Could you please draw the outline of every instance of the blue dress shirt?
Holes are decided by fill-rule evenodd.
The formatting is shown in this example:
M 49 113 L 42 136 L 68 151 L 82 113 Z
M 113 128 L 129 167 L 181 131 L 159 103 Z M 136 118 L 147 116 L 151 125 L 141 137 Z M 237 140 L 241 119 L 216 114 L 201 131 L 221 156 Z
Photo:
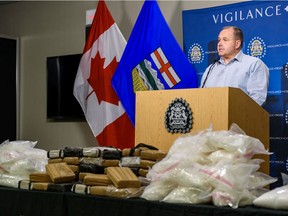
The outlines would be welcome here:
M 211 64 L 205 71 L 202 77 L 201 82 L 201 86 L 205 88 L 208 87 L 233 87 L 242 89 L 244 92 L 260 105 L 262 105 L 266 100 L 268 88 L 269 80 L 269 70 L 267 66 L 258 58 L 247 55 L 240 51 L 229 63 L 225 64 L 222 58 L 214 64 L 216 65 Z M 206 80 L 204 87 L 203 83 L 206 78 Z M 207 78 L 207 76 L 209 69 L 210 71 Z

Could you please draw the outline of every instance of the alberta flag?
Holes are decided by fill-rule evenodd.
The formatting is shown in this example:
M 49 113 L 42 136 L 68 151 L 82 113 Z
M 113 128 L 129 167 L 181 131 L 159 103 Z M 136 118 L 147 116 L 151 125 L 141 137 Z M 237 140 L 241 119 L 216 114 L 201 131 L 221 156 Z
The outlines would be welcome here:
M 126 45 L 126 41 L 123 36 L 111 15 L 104 1 L 100 0 L 98 4 L 87 41 L 85 45 L 83 53 L 78 70 L 74 85 L 74 95 L 80 104 L 83 110 L 88 123 L 100 146 L 113 146 L 121 149 L 134 147 L 134 136 L 135 130 L 115 92 L 112 87 L 111 80 L 122 55 Z
M 174 37 L 170 29 L 163 16 L 156 0 L 146 0 L 144 3 L 131 34 L 119 64 L 112 79 L 112 84 L 126 111 L 131 121 L 135 126 L 135 92 L 137 91 L 170 89 L 197 88 L 197 77 L 196 72 L 188 60 L 186 56 Z

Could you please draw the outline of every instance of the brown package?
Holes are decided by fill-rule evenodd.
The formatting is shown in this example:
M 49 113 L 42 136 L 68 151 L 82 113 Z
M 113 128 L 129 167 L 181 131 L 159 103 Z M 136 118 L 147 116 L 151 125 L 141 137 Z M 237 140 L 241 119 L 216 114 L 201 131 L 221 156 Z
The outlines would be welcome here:
M 110 159 L 112 160 L 106 159 L 108 160 L 104 160 L 103 159 L 102 166 L 107 167 L 118 167 L 119 165 L 120 160 L 114 160 Z
M 140 168 L 138 171 L 138 175 L 144 177 L 146 177 L 147 173 L 148 175 L 149 170 L 147 169 Z
M 47 182 L 36 182 L 34 183 L 33 184 L 33 190 L 47 191 L 48 189 L 49 183 Z
M 70 165 L 69 163 L 68 167 L 69 166 L 71 170 L 75 173 L 79 173 L 79 165 Z
M 104 196 L 108 196 L 108 186 L 91 186 L 90 189 L 90 194 L 93 195 Z
M 79 179 L 79 180 L 83 181 L 85 176 L 93 173 L 84 172 L 80 172 L 78 177 Z
M 108 176 L 111 180 L 116 188 L 138 188 L 142 185 L 141 184 L 139 180 L 135 174 L 134 174 L 130 168 L 126 167 L 107 167 L 107 174 Z
M 141 159 L 140 163 L 140 167 L 145 169 L 152 168 L 156 163 L 156 162 L 151 160 L 147 160 Z
M 63 160 L 62 158 L 52 158 L 48 159 L 48 164 L 56 163 L 60 163 L 64 161 Z
M 143 189 L 141 188 L 128 188 L 118 189 L 111 185 L 109 186 L 91 186 L 90 189 L 90 194 L 92 195 L 105 196 L 123 198 L 136 197 L 140 197 L 141 193 L 142 195 Z
M 133 156 L 140 156 L 141 149 L 135 149 L 133 153 L 131 148 L 126 148 L 122 150 L 122 157 Z
M 67 164 L 68 163 L 63 162 L 62 163 L 48 164 L 46 166 L 46 170 L 50 177 L 54 183 L 58 183 L 69 182 L 75 180 L 76 177 L 75 174 Z
M 112 182 L 108 176 L 104 174 L 89 174 L 84 177 L 84 181 L 83 181 L 85 185 L 98 186 L 106 186 L 112 184 Z
M 140 155 L 141 159 L 151 160 L 158 161 L 163 159 L 166 155 L 167 154 L 158 150 L 143 150 L 145 151 L 141 151 Z
M 44 172 L 34 172 L 36 173 L 31 173 L 29 177 L 30 181 L 33 182 L 52 182 L 52 181 L 48 173 Z
M 78 157 L 64 157 L 63 160 L 63 162 L 65 162 L 69 165 L 79 165 L 80 163 L 80 158 Z

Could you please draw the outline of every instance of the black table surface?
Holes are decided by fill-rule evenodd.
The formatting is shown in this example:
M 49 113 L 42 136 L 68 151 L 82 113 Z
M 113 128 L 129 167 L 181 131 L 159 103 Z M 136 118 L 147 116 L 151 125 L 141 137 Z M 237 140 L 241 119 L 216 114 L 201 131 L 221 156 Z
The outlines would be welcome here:
M 73 216 L 281 216 L 285 215 L 288 216 L 288 211 L 268 209 L 252 206 L 240 207 L 236 209 L 229 207 L 219 207 L 211 205 L 178 204 L 155 201 L 149 201 L 139 198 L 134 198 L 128 199 L 107 197 L 88 195 L 77 194 L 70 192 L 60 192 L 38 191 L 18 189 L 14 188 L 0 187 L 0 216 L 7 216 L 66 216 L 64 215 Z

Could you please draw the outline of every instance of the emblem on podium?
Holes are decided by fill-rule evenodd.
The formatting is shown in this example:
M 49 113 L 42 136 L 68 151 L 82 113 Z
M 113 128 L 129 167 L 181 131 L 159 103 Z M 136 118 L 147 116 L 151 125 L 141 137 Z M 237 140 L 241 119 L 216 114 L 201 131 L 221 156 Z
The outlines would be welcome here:
M 165 126 L 166 130 L 170 133 L 189 133 L 192 128 L 193 121 L 192 112 L 190 107 L 188 103 L 182 98 L 175 98 L 169 105 L 165 113 Z

